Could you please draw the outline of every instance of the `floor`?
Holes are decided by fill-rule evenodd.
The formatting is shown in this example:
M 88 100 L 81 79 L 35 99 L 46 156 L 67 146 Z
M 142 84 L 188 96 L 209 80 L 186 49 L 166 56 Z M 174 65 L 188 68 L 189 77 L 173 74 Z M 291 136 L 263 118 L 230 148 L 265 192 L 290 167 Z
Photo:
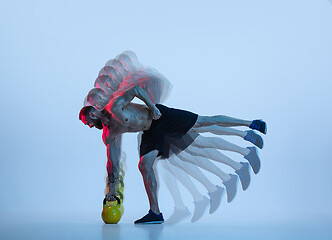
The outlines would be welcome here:
M 45 239 L 49 240 L 54 239 L 100 239 L 104 240 L 109 239 L 115 240 L 116 239 L 154 240 L 171 239 L 201 239 L 205 240 L 212 239 L 243 239 L 247 240 L 254 239 L 266 239 L 270 240 L 277 239 L 299 239 L 303 240 L 308 239 L 332 239 L 332 230 L 330 225 L 319 225 L 313 226 L 309 224 L 304 225 L 294 224 L 290 225 L 282 224 L 256 224 L 245 225 L 201 224 L 197 223 L 193 224 L 185 224 L 169 225 L 165 224 L 159 225 L 136 225 L 129 223 L 122 223 L 115 225 L 108 225 L 98 222 L 33 222 L 27 223 L 2 223 L 0 227 L 0 240 L 15 239 Z

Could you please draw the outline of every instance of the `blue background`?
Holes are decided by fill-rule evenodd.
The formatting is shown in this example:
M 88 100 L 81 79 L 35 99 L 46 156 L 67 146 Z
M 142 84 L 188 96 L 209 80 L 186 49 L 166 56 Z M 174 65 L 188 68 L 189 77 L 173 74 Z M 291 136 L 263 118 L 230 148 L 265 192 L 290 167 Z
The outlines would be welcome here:
M 252 176 L 251 186 L 245 193 L 240 190 L 234 201 L 228 205 L 224 199 L 219 210 L 213 215 L 205 214 L 200 223 L 254 223 L 315 223 L 332 222 L 331 157 L 331 109 L 332 3 L 326 0 L 283 0 L 275 1 L 253 0 L 232 1 L 21 1 L 1 2 L 0 47 L 1 95 L 0 186 L 1 192 L 0 207 L 1 221 L 15 220 L 22 217 L 28 221 L 48 219 L 62 221 L 83 220 L 101 222 L 100 216 L 106 169 L 106 149 L 101 140 L 101 132 L 96 129 L 89 129 L 78 120 L 78 113 L 83 104 L 83 99 L 91 88 L 100 69 L 108 60 L 125 50 L 134 50 L 143 64 L 155 67 L 173 83 L 173 90 L 165 105 L 186 109 L 204 115 L 222 114 L 250 120 L 262 117 L 268 124 L 268 134 L 264 136 L 265 146 L 260 152 L 262 167 L 260 174 Z M 127 154 L 127 170 L 125 182 L 125 214 L 122 219 L 123 223 L 132 222 L 146 213 L 148 206 L 142 179 L 137 168 L 138 160 L 136 134 L 126 134 L 124 138 L 124 149 Z M 161 187 L 160 197 L 161 207 L 166 217 L 173 212 L 173 201 L 165 188 Z M 193 208 L 192 200 L 183 189 L 188 207 Z M 240 161 L 239 155 L 234 156 L 234 160 Z

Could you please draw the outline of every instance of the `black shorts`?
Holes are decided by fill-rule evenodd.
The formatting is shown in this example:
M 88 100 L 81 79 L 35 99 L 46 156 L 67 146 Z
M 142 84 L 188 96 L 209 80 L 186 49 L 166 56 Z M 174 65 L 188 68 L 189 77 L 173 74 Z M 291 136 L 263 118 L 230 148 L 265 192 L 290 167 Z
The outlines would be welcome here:
M 140 157 L 154 150 L 159 150 L 158 156 L 161 156 L 161 158 L 167 158 L 171 155 L 175 153 L 176 154 L 188 147 L 194 140 L 199 134 L 193 130 L 189 131 L 194 125 L 197 120 L 198 116 L 197 114 L 188 111 L 177 109 L 169 108 L 165 106 L 160 104 L 156 104 L 156 106 L 160 111 L 162 115 L 158 120 L 153 120 L 149 129 L 143 132 L 140 147 Z

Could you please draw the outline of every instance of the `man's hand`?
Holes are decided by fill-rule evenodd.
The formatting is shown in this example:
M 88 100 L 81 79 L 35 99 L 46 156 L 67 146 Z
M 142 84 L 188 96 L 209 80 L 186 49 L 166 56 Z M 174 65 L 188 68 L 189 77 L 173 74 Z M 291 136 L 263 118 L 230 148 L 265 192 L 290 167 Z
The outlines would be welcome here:
M 116 201 L 115 195 L 113 193 L 109 192 L 105 197 L 107 201 Z
M 155 105 L 154 108 L 152 112 L 152 118 L 155 120 L 159 119 L 161 116 L 162 115 L 159 110 Z

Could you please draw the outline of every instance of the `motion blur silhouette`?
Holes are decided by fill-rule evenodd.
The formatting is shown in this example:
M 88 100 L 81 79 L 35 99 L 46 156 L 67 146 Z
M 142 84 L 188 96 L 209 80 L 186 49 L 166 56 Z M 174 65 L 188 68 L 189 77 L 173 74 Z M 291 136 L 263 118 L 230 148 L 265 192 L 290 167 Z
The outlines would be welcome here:
M 245 120 L 222 115 L 208 116 L 201 116 L 189 111 L 168 107 L 162 104 L 171 91 L 171 83 L 154 68 L 143 66 L 138 60 L 136 54 L 130 51 L 126 51 L 114 58 L 108 61 L 100 71 L 94 85 L 84 100 L 84 107 L 80 110 L 79 118 L 84 124 L 90 127 L 95 127 L 103 131 L 102 138 L 107 150 L 107 173 L 103 217 L 104 223 L 118 223 L 123 213 L 122 209 L 125 163 L 125 155 L 121 149 L 122 141 L 121 137 L 124 132 L 138 132 L 138 142 L 140 159 L 139 168 L 142 175 L 150 206 L 149 212 L 134 223 L 139 224 L 158 224 L 164 222 L 164 217 L 159 208 L 158 199 L 158 187 L 161 183 L 157 180 L 156 173 L 160 172 L 175 204 L 173 214 L 167 219 L 167 223 L 176 223 L 191 217 L 191 222 L 197 222 L 208 209 L 210 214 L 217 211 L 224 195 L 227 197 L 227 202 L 231 202 L 236 196 L 239 180 L 243 190 L 247 189 L 250 183 L 250 166 L 255 175 L 259 172 L 261 164 L 258 154 L 258 148 L 263 149 L 263 139 L 257 132 L 266 134 L 268 125 L 262 120 Z M 182 194 L 178 184 L 179 182 L 189 191 L 193 198 L 194 207 L 192 216 L 188 206 L 184 203 Z M 252 144 L 247 147 L 242 147 L 222 139 L 220 135 L 236 136 Z M 243 161 L 238 162 L 225 155 L 222 151 L 229 151 L 242 155 Z M 211 173 L 221 180 L 216 182 L 209 178 Z M 136 97 L 145 103 L 137 104 L 131 101 Z M 196 184 L 200 184 L 207 190 L 202 192 Z M 247 127 L 246 132 L 233 127 Z M 114 216 L 110 221 L 108 217 L 111 213 L 113 208 Z M 221 166 L 225 166 L 232 170 L 221 170 Z

